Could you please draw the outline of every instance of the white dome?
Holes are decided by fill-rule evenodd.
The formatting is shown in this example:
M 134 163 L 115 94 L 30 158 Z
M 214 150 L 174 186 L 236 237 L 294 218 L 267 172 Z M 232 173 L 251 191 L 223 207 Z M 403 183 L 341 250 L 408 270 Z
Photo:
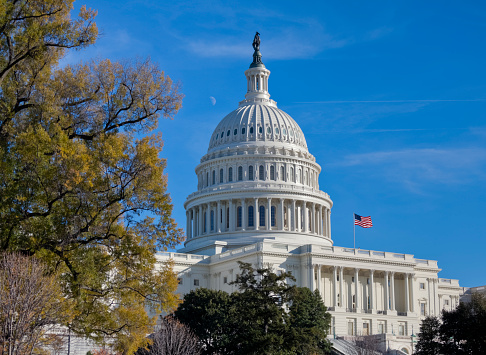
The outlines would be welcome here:
M 307 150 L 306 140 L 299 126 L 291 116 L 279 109 L 274 105 L 258 104 L 252 103 L 241 106 L 224 117 L 213 132 L 209 144 L 208 153 L 238 145 L 251 144 L 252 146 L 255 142 L 280 143 L 285 145 L 289 145 L 289 150 L 293 147 Z

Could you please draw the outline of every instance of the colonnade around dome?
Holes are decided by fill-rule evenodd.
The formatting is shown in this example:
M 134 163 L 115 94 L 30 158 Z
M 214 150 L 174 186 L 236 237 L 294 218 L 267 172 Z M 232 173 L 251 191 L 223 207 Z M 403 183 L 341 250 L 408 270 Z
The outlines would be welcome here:
M 261 198 L 232 198 L 227 200 L 219 199 L 217 201 L 200 204 L 187 209 L 186 214 L 187 219 L 186 234 L 188 239 L 211 234 L 239 231 L 252 231 L 259 232 L 274 231 L 304 233 L 311 234 L 331 240 L 330 223 L 330 208 L 324 205 L 303 200 L 265 197 Z

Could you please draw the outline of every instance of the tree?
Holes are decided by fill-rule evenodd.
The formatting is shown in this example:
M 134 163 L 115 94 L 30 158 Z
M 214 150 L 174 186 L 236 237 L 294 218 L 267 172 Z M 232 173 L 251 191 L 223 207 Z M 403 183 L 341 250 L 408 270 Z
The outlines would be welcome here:
M 291 297 L 292 292 L 295 287 L 287 285 L 287 280 L 296 280 L 290 272 L 275 273 L 269 268 L 254 268 L 251 264 L 239 262 L 240 272 L 233 283 L 239 288 L 240 292 L 233 295 L 234 300 L 237 311 L 234 318 L 235 326 L 235 335 L 232 340 L 232 348 L 239 354 L 275 354 L 286 349 L 284 344 L 289 316 L 285 309 Z
M 190 329 L 189 327 L 179 322 L 172 317 L 168 316 L 161 319 L 160 328 L 153 334 L 153 343 L 150 347 L 149 355 L 197 355 L 201 354 L 200 347 L 198 339 Z
M 0 249 L 35 255 L 46 263 L 50 269 L 60 274 L 66 297 L 75 301 L 73 308 L 77 315 L 67 326 L 74 331 L 102 342 L 109 337 L 117 351 L 132 352 L 145 342 L 145 334 L 150 333 L 155 320 L 146 313 L 145 307 L 156 313 L 163 309 L 169 311 L 176 306 L 175 277 L 168 265 L 163 272 L 155 272 L 156 263 L 155 252 L 182 242 L 183 234 L 171 217 L 172 205 L 167 190 L 167 176 L 163 174 L 166 162 L 159 157 L 162 147 L 161 137 L 150 132 L 156 128 L 159 117 L 172 118 L 181 106 L 182 97 L 177 86 L 150 60 L 117 62 L 103 60 L 58 68 L 57 63 L 69 48 L 82 48 L 95 42 L 97 32 L 94 20 L 96 13 L 83 7 L 78 19 L 70 20 L 71 0 L 0 1 L 0 156 Z
M 326 331 L 329 327 L 330 317 L 318 292 L 312 292 L 308 289 L 289 286 L 287 282 L 294 279 L 290 272 L 276 274 L 269 268 L 255 268 L 250 264 L 240 262 L 240 273 L 234 282 L 240 290 L 230 295 L 221 291 L 213 291 L 201 288 L 186 295 L 175 313 L 176 318 L 191 328 L 200 339 L 204 354 L 269 354 L 276 355 L 327 354 L 331 348 L 326 339 Z
M 49 273 L 48 268 L 34 257 L 29 257 L 16 253 L 1 253 L 0 258 L 0 354 L 16 355 L 25 354 L 30 354 L 34 351 L 38 352 L 42 348 L 57 340 L 48 333 L 61 323 L 69 321 L 74 314 L 70 311 L 71 302 L 62 296 L 61 287 L 57 281 L 58 275 Z
M 203 288 L 200 288 L 185 295 L 183 301 L 173 315 L 181 322 L 188 325 L 197 337 L 198 337 L 203 354 L 227 354 L 229 350 L 228 346 L 234 334 L 234 307 L 232 304 L 232 298 L 228 293 L 221 291 L 216 291 Z
M 486 353 L 486 334 L 483 329 L 486 329 L 486 296 L 476 293 L 471 296 L 471 302 L 465 303 L 462 301 L 456 309 L 449 311 L 443 310 L 440 318 L 436 317 L 427 317 L 422 323 L 420 330 L 416 354 L 479 354 Z
M 290 314 L 289 325 L 289 335 L 286 340 L 287 346 L 291 344 L 297 354 L 325 354 L 329 353 L 331 349 L 331 345 L 327 338 L 328 331 L 331 324 L 331 316 L 327 311 L 320 294 L 316 289 L 313 293 L 310 289 L 303 287 L 298 287 L 294 289 L 290 299 L 289 316 Z

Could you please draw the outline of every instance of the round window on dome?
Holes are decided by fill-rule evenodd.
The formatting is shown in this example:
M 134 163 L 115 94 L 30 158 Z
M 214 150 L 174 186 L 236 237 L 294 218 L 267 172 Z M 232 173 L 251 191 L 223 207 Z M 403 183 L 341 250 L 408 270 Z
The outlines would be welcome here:
M 221 134 L 220 138 L 223 138 L 224 134 L 224 132 L 221 132 Z
M 286 136 L 287 134 L 287 132 L 285 128 L 282 130 L 283 135 Z
M 253 134 L 254 130 L 254 127 L 252 127 L 254 126 L 250 127 L 249 132 L 251 134 Z
M 259 129 L 259 133 L 262 134 L 263 133 L 263 129 L 260 125 Z
M 270 134 L 271 134 L 271 128 L 269 127 L 267 127 L 267 133 Z
M 230 134 L 230 130 L 227 131 L 227 136 L 231 135 Z
M 289 130 L 289 133 L 290 137 L 293 137 L 293 130 Z
M 246 132 L 246 128 L 244 126 L 241 131 L 241 133 L 243 136 Z
M 237 135 L 238 129 L 234 129 L 234 135 Z
M 279 134 L 279 128 L 277 128 L 279 127 L 275 128 L 275 133 L 278 134 Z

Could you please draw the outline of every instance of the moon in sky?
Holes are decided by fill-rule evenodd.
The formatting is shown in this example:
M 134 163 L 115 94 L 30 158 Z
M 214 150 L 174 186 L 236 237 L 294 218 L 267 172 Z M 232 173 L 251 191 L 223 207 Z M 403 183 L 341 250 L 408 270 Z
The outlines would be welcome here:
M 214 97 L 210 96 L 209 98 L 211 102 L 212 105 L 214 106 L 216 103 L 216 99 Z

